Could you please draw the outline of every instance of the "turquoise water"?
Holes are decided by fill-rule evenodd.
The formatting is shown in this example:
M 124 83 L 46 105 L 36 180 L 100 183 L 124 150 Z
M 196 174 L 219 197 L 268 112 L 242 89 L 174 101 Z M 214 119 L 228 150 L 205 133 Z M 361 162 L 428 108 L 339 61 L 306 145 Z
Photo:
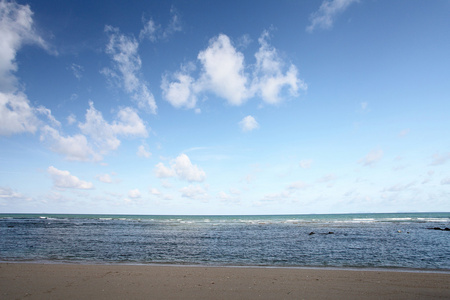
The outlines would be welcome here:
M 328 215 L 280 215 L 258 216 L 170 216 L 124 215 L 74 215 L 52 214 L 0 214 L 0 261 L 38 261 L 92 263 L 136 263 L 141 264 L 154 263 L 177 264 L 264 266 L 337 267 L 377 267 L 450 270 L 450 231 L 436 230 L 450 227 L 450 213 L 406 213 L 402 214 L 350 214 Z

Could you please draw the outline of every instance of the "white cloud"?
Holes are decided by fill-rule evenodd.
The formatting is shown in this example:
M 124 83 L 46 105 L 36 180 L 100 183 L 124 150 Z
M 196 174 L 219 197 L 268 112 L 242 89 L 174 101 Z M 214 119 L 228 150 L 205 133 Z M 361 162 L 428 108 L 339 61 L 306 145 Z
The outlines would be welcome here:
M 153 95 L 148 88 L 145 82 L 139 78 L 142 63 L 138 51 L 139 43 L 134 37 L 121 34 L 119 30 L 110 26 L 106 26 L 105 30 L 109 35 L 109 42 L 106 48 L 106 53 L 110 55 L 113 62 L 113 66 L 114 70 L 104 69 L 102 73 L 114 80 L 120 79 L 119 81 L 127 93 L 131 95 L 132 99 L 136 102 L 139 108 L 148 110 L 152 113 L 156 113 L 157 108 L 155 100 Z
M 178 176 L 180 178 L 191 182 L 192 181 L 196 181 L 200 182 L 204 180 L 206 176 L 205 172 L 197 166 L 192 164 L 189 158 L 186 154 L 181 154 L 175 159 L 175 163 L 173 164 L 173 168 Z
M 172 200 L 173 198 L 173 196 L 169 194 L 163 194 L 162 192 L 155 188 L 150 188 L 149 191 L 150 194 L 155 196 L 159 198 L 159 199 L 168 200 Z
M 190 185 L 187 187 L 183 187 L 180 191 L 182 195 L 182 197 L 184 197 L 192 199 L 197 199 L 206 200 L 208 197 L 206 190 L 199 186 L 196 186 Z
M 14 2 L 0 1 L 0 34 L 1 38 L 0 49 L 0 91 L 7 92 L 13 92 L 16 90 L 17 80 L 15 76 L 11 73 L 17 71 L 17 65 L 15 61 L 17 51 L 25 44 L 35 44 L 45 49 L 50 49 L 46 43 L 36 32 L 33 23 L 33 13 L 28 5 L 21 5 Z
M 151 153 L 147 150 L 146 146 L 142 145 L 141 144 L 138 148 L 137 155 L 140 157 L 149 158 L 151 157 Z
M 310 15 L 311 24 L 306 28 L 306 31 L 311 33 L 317 28 L 326 29 L 330 29 L 333 25 L 334 20 L 337 15 L 345 11 L 349 6 L 351 4 L 355 2 L 359 2 L 359 0 L 324 0 L 321 5 L 318 11 L 315 12 Z
M 38 129 L 39 121 L 35 113 L 35 109 L 31 107 L 26 95 L 21 92 L 13 93 L 6 93 L 0 92 L 0 135 L 9 135 L 27 132 L 33 133 Z
M 135 137 L 146 137 L 148 133 L 144 123 L 133 109 L 128 107 L 120 109 L 117 114 L 117 119 L 110 123 L 104 120 L 102 113 L 95 109 L 93 102 L 90 102 L 85 117 L 85 122 L 77 124 L 83 134 L 77 134 L 65 137 L 56 129 L 50 126 L 46 125 L 41 128 L 41 141 L 48 141 L 50 149 L 55 152 L 66 156 L 66 159 L 80 161 L 100 161 L 104 155 L 113 150 L 117 149 L 121 143 L 118 136 Z
M 294 190 L 303 189 L 309 186 L 306 183 L 302 181 L 297 181 L 295 182 L 294 182 L 288 186 L 288 189 Z
M 290 96 L 297 96 L 299 89 L 307 90 L 307 86 L 298 76 L 297 68 L 292 64 L 286 68 L 286 64 L 279 55 L 276 49 L 268 43 L 269 35 L 268 31 L 264 31 L 259 39 L 260 47 L 255 56 L 257 62 L 253 65 L 246 65 L 244 55 L 235 48 L 227 35 L 221 34 L 211 39 L 207 48 L 199 52 L 197 58 L 201 66 L 199 75 L 197 79 L 190 74 L 196 69 L 193 63 L 181 66 L 180 70 L 172 74 L 164 74 L 161 86 L 164 98 L 176 108 L 195 108 L 198 97 L 201 93 L 210 92 L 226 100 L 229 104 L 238 106 L 243 104 L 250 98 L 258 96 L 265 102 L 271 104 L 278 104 L 286 97 L 285 88 Z M 250 74 L 245 71 L 254 69 Z
M 84 135 L 80 134 L 65 137 L 61 135 L 59 131 L 47 125 L 45 125 L 41 130 L 41 141 L 48 140 L 50 145 L 50 149 L 55 152 L 66 156 L 66 159 L 70 160 L 79 161 L 87 161 L 91 160 L 96 161 L 101 160 L 101 156 L 96 154 L 95 153 L 88 143 L 87 139 Z
M 185 180 L 191 182 L 195 181 L 200 182 L 205 181 L 206 173 L 196 165 L 192 164 L 189 158 L 186 154 L 181 154 L 175 159 L 171 163 L 170 168 L 165 166 L 163 163 L 158 163 L 155 167 L 155 173 L 158 178 L 164 178 L 177 176 L 180 179 Z
M 228 36 L 222 34 L 210 40 L 208 48 L 200 52 L 197 57 L 201 63 L 203 68 L 203 72 L 200 81 L 203 88 L 212 91 L 217 95 L 225 99 L 232 105 L 240 105 L 250 96 L 246 86 L 248 82 L 247 76 L 244 72 L 244 55 L 236 50 L 232 44 Z
M 328 183 L 336 180 L 337 179 L 336 175 L 331 173 L 332 174 L 328 174 L 318 179 L 317 181 L 321 183 Z
M 118 148 L 121 142 L 118 138 L 118 135 L 146 137 L 148 133 L 143 122 L 134 110 L 128 107 L 119 110 L 117 117 L 119 119 L 110 124 L 104 120 L 102 113 L 95 109 L 92 101 L 88 104 L 90 106 L 86 113 L 86 119 L 85 123 L 80 123 L 78 126 L 84 134 L 90 137 L 93 143 L 101 154 L 104 154 L 110 151 Z
M 261 199 L 259 204 L 262 204 L 262 202 L 274 202 L 272 201 L 279 202 L 283 202 L 290 198 L 291 194 L 289 191 L 283 191 L 279 193 L 272 193 L 264 195 L 265 196 Z
M 255 119 L 254 117 L 249 115 L 249 116 L 244 117 L 239 123 L 239 124 L 241 127 L 242 131 L 247 132 L 249 132 L 260 127 L 259 126 L 258 122 Z
M 66 119 L 67 120 L 67 124 L 70 125 L 74 124 L 76 121 L 76 116 L 74 114 L 70 114 Z
M 69 171 L 65 171 L 59 170 L 52 166 L 50 166 L 47 171 L 51 176 L 52 178 L 54 187 L 63 189 L 67 188 L 80 189 L 93 189 L 94 187 L 92 183 L 80 180 L 80 179 L 75 176 L 71 175 Z
M 128 197 L 134 199 L 140 198 L 141 197 L 141 193 L 140 193 L 139 189 L 132 189 L 134 190 L 130 190 L 128 193 Z
M 147 38 L 151 41 L 154 42 L 157 40 L 157 32 L 160 28 L 160 25 L 157 24 L 151 19 L 145 23 L 144 27 L 140 32 L 139 37 L 141 40 Z
M 230 194 L 223 191 L 220 191 L 217 196 L 217 198 L 221 201 L 225 203 L 230 203 L 237 204 L 241 202 L 239 195 L 235 194 L 233 194 L 230 190 Z
M 190 72 L 196 68 L 192 63 L 185 66 L 182 66 L 180 71 L 174 73 L 171 77 L 174 81 L 170 82 L 167 74 L 163 77 L 161 85 L 161 90 L 162 88 L 164 98 L 173 106 L 176 108 L 184 107 L 189 109 L 195 107 L 197 100 L 197 96 L 198 86 L 195 82 L 194 78 L 189 75 L 189 71 Z
M 26 201 L 32 200 L 31 198 L 27 197 L 20 193 L 15 192 L 14 190 L 8 187 L 0 187 L 0 200 L 28 200 Z
M 129 107 L 126 107 L 119 110 L 117 114 L 118 121 L 114 121 L 111 125 L 113 132 L 119 135 L 147 137 L 148 133 L 145 125 L 143 121 L 139 116 L 135 110 Z
M 61 125 L 61 123 L 55 119 L 53 115 L 51 114 L 51 110 L 44 107 L 44 106 L 40 106 L 36 108 L 35 107 L 35 111 L 40 114 L 44 115 L 50 122 L 53 126 L 60 127 Z
M 28 5 L 21 5 L 14 2 L 0 1 L 0 35 L 1 39 L 0 46 L 0 135 L 8 135 L 29 132 L 34 133 L 40 124 L 36 114 L 40 112 L 45 114 L 52 121 L 55 119 L 43 107 L 36 109 L 32 107 L 26 95 L 18 89 L 19 82 L 13 73 L 18 69 L 16 62 L 16 56 L 19 49 L 26 44 L 35 44 L 49 51 L 49 48 L 45 41 L 36 33 L 33 23 L 33 13 Z
M 264 31 L 259 39 L 260 47 L 258 51 L 255 55 L 256 59 L 256 64 L 255 68 L 254 81 L 252 85 L 252 89 L 256 89 L 257 94 L 261 96 L 264 102 L 271 104 L 278 104 L 283 100 L 280 97 L 281 90 L 285 87 L 287 87 L 291 96 L 296 96 L 299 89 L 307 90 L 307 85 L 298 78 L 297 69 L 292 63 L 284 75 L 282 71 L 284 63 L 279 56 L 276 49 L 268 43 L 269 35 L 269 31 Z
M 441 182 L 442 185 L 450 185 L 450 177 L 449 177 L 442 179 Z
M 411 182 L 407 184 L 396 184 L 384 189 L 383 191 L 392 192 L 401 192 L 407 190 L 408 190 L 415 185 L 415 182 Z
M 310 168 L 313 162 L 313 160 L 311 159 L 303 159 L 305 160 L 301 160 L 299 164 L 301 168 L 305 169 Z
M 158 196 L 162 194 L 161 193 L 158 189 L 154 188 L 152 188 L 149 190 L 150 194 Z
M 84 68 L 81 66 L 77 64 L 73 63 L 70 67 L 70 68 L 72 71 L 74 76 L 79 80 L 81 79 L 83 74 L 82 73 L 84 72 Z
M 111 176 L 108 174 L 101 174 L 103 175 L 98 175 L 96 178 L 100 181 L 104 183 L 111 183 L 113 182 Z
M 442 155 L 438 153 L 434 154 L 433 157 L 433 161 L 432 159 L 431 165 L 441 165 L 447 162 L 450 158 L 450 151 L 449 153 L 443 154 Z
M 170 10 L 171 18 L 171 20 L 169 24 L 163 33 L 163 38 L 167 38 L 171 35 L 176 32 L 182 31 L 182 27 L 180 17 L 176 9 L 172 6 Z
M 144 28 L 140 31 L 139 38 L 141 40 L 145 39 L 149 39 L 151 42 L 155 42 L 160 39 L 166 39 L 176 32 L 182 31 L 181 20 L 180 22 L 180 17 L 175 8 L 172 6 L 170 10 L 171 18 L 170 22 L 164 30 L 161 25 L 155 23 L 153 19 L 148 20 L 150 21 L 145 21 Z
M 358 163 L 363 164 L 361 165 L 367 166 L 372 164 L 378 161 L 382 158 L 383 154 L 383 151 L 380 149 L 375 149 L 377 150 L 373 150 L 369 153 L 363 158 L 358 161 Z
M 163 163 L 159 162 L 155 167 L 155 175 L 159 178 L 166 178 L 173 177 L 176 175 L 175 171 L 171 168 L 166 167 Z

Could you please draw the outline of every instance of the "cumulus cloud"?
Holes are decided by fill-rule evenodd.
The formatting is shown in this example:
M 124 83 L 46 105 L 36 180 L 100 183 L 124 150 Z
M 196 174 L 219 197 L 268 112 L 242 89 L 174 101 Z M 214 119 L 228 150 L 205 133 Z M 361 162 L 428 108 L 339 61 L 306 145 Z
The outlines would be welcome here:
M 17 78 L 11 73 L 17 71 L 17 65 L 15 61 L 17 52 L 24 44 L 35 44 L 45 49 L 49 48 L 47 44 L 36 32 L 33 19 L 33 13 L 28 5 L 20 5 L 15 2 L 1 1 L 0 4 L 0 36 L 2 37 L 2 41 L 0 44 L 0 91 L 13 92 L 16 88 Z
M 285 99 L 286 95 L 297 96 L 299 89 L 306 90 L 307 86 L 298 76 L 297 68 L 292 64 L 288 66 L 281 58 L 276 49 L 269 44 L 269 32 L 265 30 L 259 39 L 260 48 L 255 55 L 256 62 L 252 65 L 246 65 L 244 54 L 236 49 L 228 35 L 221 34 L 211 39 L 207 48 L 199 52 L 197 59 L 201 66 L 197 79 L 192 74 L 196 69 L 193 63 L 181 67 L 179 71 L 163 76 L 161 86 L 164 98 L 176 108 L 195 108 L 199 94 L 209 92 L 225 100 L 231 105 L 240 106 L 250 98 L 257 96 L 267 104 L 277 104 Z M 246 70 L 253 70 L 251 73 Z
M 244 55 L 235 49 L 231 42 L 230 38 L 223 34 L 220 35 L 210 40 L 208 48 L 200 52 L 197 57 L 201 63 L 203 68 L 203 72 L 200 81 L 203 87 L 213 92 L 217 95 L 225 99 L 232 105 L 240 105 L 250 96 L 246 86 L 248 81 L 247 76 L 244 72 L 245 68 L 244 63 Z
M 208 195 L 205 189 L 204 189 L 200 186 L 196 186 L 190 185 L 187 187 L 183 187 L 180 191 L 182 195 L 182 197 L 184 197 L 192 199 L 197 199 L 206 200 L 208 197 Z
M 161 195 L 161 192 L 156 188 L 150 188 L 150 191 L 149 189 L 150 194 L 157 196 Z
M 308 184 L 302 181 L 298 181 L 294 182 L 288 186 L 288 189 L 293 190 L 303 189 L 309 186 L 308 185 Z
M 117 136 L 129 136 L 146 137 L 148 133 L 142 120 L 134 110 L 128 107 L 119 110 L 117 114 L 117 119 L 111 123 L 105 121 L 100 111 L 96 110 L 92 102 L 89 103 L 89 108 L 86 113 L 86 121 L 78 125 L 83 134 L 90 137 L 91 140 L 98 150 L 100 154 L 104 154 L 110 151 L 118 148 L 121 143 Z
M 359 0 L 324 0 L 321 5 L 318 11 L 315 12 L 310 15 L 310 19 L 311 23 L 306 29 L 307 32 L 311 33 L 317 28 L 326 29 L 330 29 L 333 25 L 334 21 L 336 17 L 347 9 L 352 3 L 359 2 Z
M 27 197 L 20 193 L 16 192 L 12 189 L 9 187 L 0 187 L 0 200 L 26 200 L 28 201 L 32 199 L 28 197 Z
M 247 132 L 249 132 L 260 127 L 258 123 L 253 116 L 250 115 L 245 117 L 239 122 L 240 128 L 241 126 L 242 131 Z
M 144 123 L 134 109 L 127 107 L 123 108 L 118 111 L 116 119 L 111 123 L 107 122 L 103 117 L 102 113 L 95 109 L 93 102 L 89 102 L 89 107 L 86 112 L 84 123 L 79 123 L 78 126 L 82 134 L 77 134 L 70 136 L 65 136 L 58 130 L 48 125 L 41 127 L 41 141 L 46 141 L 52 151 L 66 156 L 66 159 L 78 161 L 98 161 L 102 160 L 103 156 L 109 152 L 118 148 L 121 143 L 118 137 L 146 137 L 148 132 Z
M 299 89 L 306 90 L 307 86 L 304 82 L 298 79 L 298 72 L 296 67 L 291 64 L 285 74 L 282 73 L 284 63 L 278 54 L 276 49 L 268 43 L 269 35 L 269 31 L 264 31 L 259 39 L 260 47 L 258 51 L 255 55 L 256 59 L 256 63 L 254 77 L 254 81 L 252 87 L 263 100 L 265 102 L 271 104 L 276 104 L 281 102 L 280 93 L 283 88 L 287 88 L 291 96 L 296 96 Z
M 163 97 L 173 106 L 176 108 L 180 108 L 182 107 L 190 109 L 196 107 L 197 98 L 197 94 L 200 88 L 196 82 L 195 82 L 194 78 L 190 76 L 190 72 L 195 69 L 195 65 L 191 63 L 181 67 L 180 71 L 173 73 L 175 74 L 169 75 L 167 74 L 163 76 L 161 87 L 163 93 Z
M 230 193 L 227 193 L 223 191 L 220 191 L 217 196 L 218 199 L 223 202 L 228 203 L 238 203 L 240 202 L 240 198 L 239 198 L 238 194 L 233 194 L 230 190 Z
M 173 198 L 173 196 L 169 194 L 164 194 L 156 188 L 150 188 L 149 191 L 150 194 L 157 197 L 157 198 L 165 200 L 172 200 Z
M 87 137 L 81 134 L 77 134 L 70 136 L 64 136 L 57 130 L 47 125 L 45 125 L 41 130 L 41 141 L 47 141 L 51 150 L 57 153 L 61 154 L 65 156 L 67 160 L 80 161 L 88 161 L 90 160 L 97 161 L 101 160 L 101 156 L 95 153 L 94 151 L 88 143 Z
M 43 113 L 51 119 L 50 111 L 42 107 L 37 109 L 31 105 L 26 95 L 18 89 L 18 81 L 14 73 L 18 68 L 16 61 L 16 57 L 17 53 L 22 46 L 26 44 L 35 44 L 49 51 L 49 46 L 36 32 L 33 22 L 33 13 L 28 5 L 21 5 L 14 2 L 0 1 L 0 34 L 1 38 L 0 47 L 0 135 L 9 135 L 27 132 L 33 133 L 38 129 L 39 121 L 37 114 Z
M 200 182 L 204 180 L 206 176 L 205 172 L 197 166 L 192 164 L 189 158 L 186 154 L 180 154 L 175 160 L 174 165 L 173 163 L 173 168 L 178 176 L 180 178 L 189 181 L 196 181 Z
M 140 198 L 141 197 L 141 193 L 140 193 L 139 189 L 132 189 L 134 190 L 130 190 L 128 193 L 128 197 L 134 199 Z
M 78 177 L 71 175 L 69 171 L 67 171 L 59 170 L 52 166 L 50 166 L 47 170 L 47 171 L 51 176 L 53 183 L 54 187 L 62 189 L 68 188 L 75 189 L 93 189 L 94 187 L 92 183 L 81 180 Z
M 148 110 L 152 113 L 156 113 L 157 107 L 154 97 L 147 85 L 139 76 L 142 63 L 138 51 L 139 43 L 134 37 L 125 35 L 120 33 L 119 29 L 106 25 L 105 30 L 109 37 L 109 42 L 106 48 L 106 53 L 109 54 L 113 62 L 113 69 L 104 68 L 101 72 L 113 80 L 117 80 L 125 90 L 137 104 L 139 108 Z
M 98 175 L 96 178 L 100 181 L 104 183 L 112 183 L 113 181 L 110 175 L 108 174 L 101 174 L 103 175 Z
M 159 178 L 166 178 L 173 177 L 177 174 L 175 172 L 172 168 L 166 167 L 163 163 L 159 162 L 155 167 L 155 175 Z
M 158 163 L 155 167 L 155 173 L 158 178 L 162 178 L 173 177 L 177 176 L 180 179 L 185 180 L 191 182 L 195 181 L 200 182 L 204 181 L 206 177 L 206 173 L 200 168 L 196 165 L 193 165 L 189 158 L 186 154 L 181 154 L 176 158 L 172 161 L 170 167 L 166 167 L 163 163 Z
M 382 158 L 383 154 L 383 151 L 380 149 L 375 149 L 377 150 L 373 150 L 367 154 L 364 158 L 361 159 L 357 162 L 365 166 L 371 165 L 378 161 Z
M 67 122 L 68 125 L 72 125 L 72 124 L 76 123 L 76 116 L 73 114 L 71 114 L 66 118 Z
M 151 157 L 151 153 L 148 151 L 146 146 L 142 145 L 141 144 L 138 148 L 137 155 L 140 157 L 149 158 Z
M 26 95 L 22 92 L 12 93 L 6 93 L 0 92 L 0 135 L 9 135 L 27 132 L 33 133 L 37 130 L 39 123 L 39 119 L 37 118 L 35 109 L 31 107 Z

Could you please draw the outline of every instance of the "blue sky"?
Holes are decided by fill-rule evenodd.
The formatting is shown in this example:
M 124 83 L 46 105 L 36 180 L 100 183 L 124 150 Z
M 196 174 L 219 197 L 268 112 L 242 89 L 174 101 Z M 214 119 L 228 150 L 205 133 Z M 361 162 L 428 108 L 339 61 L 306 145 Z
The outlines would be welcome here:
M 0 8 L 0 212 L 156 214 L 292 214 L 317 213 L 450 211 L 450 35 L 450 1 L 393 1 L 359 0 L 277 1 L 2 1 Z

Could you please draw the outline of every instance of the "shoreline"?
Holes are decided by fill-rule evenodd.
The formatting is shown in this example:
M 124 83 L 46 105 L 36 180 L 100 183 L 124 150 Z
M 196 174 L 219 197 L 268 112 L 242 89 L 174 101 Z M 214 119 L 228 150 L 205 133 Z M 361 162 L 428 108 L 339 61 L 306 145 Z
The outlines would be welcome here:
M 362 267 L 352 266 L 348 267 L 332 266 L 296 266 L 288 265 L 284 266 L 280 265 L 243 265 L 221 264 L 191 264 L 169 263 L 150 263 L 128 262 L 104 262 L 94 261 L 90 262 L 84 261 L 62 261 L 40 260 L 22 260 L 24 261 L 16 260 L 7 261 L 0 260 L 0 265 L 5 264 L 25 264 L 74 265 L 101 266 L 138 266 L 161 267 L 178 267 L 201 268 L 231 268 L 270 269 L 320 270 L 331 271 L 352 271 L 383 272 L 416 273 L 423 273 L 450 274 L 450 269 L 424 269 L 416 268 L 390 267 Z
M 289 267 L 213 266 L 160 265 L 96 264 L 15 262 L 0 262 L 0 294 L 3 299 L 19 299 L 25 297 L 29 299 L 80 299 L 84 298 L 107 299 L 244 299 L 417 299 L 437 299 L 450 298 L 450 273 L 378 270 L 305 268 Z

